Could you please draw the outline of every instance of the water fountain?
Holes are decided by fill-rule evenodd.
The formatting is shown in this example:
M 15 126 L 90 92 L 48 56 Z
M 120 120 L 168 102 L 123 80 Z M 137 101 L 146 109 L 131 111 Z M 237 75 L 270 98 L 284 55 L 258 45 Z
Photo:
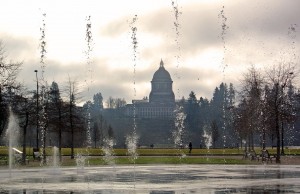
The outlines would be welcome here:
M 133 104 L 133 129 L 126 137 L 127 154 L 128 154 L 130 160 L 133 164 L 132 175 L 133 184 L 133 188 L 135 191 L 136 173 L 136 160 L 138 157 L 137 148 L 138 144 L 138 140 L 139 138 L 137 134 L 136 110 L 136 106 L 134 102 Z M 138 19 L 137 15 L 135 15 L 132 20 L 129 24 L 129 26 L 131 30 L 131 37 L 133 53 L 133 60 L 132 58 L 133 64 L 133 97 L 136 98 L 136 76 L 137 56 L 137 49 L 138 45 L 137 36 L 137 19 Z
M 186 154 L 181 150 L 184 148 L 183 141 L 184 132 L 185 128 L 184 121 L 186 117 L 186 115 L 183 110 L 183 107 L 181 106 L 177 106 L 174 112 L 175 112 L 175 128 L 173 132 L 172 132 L 174 143 L 175 148 L 176 148 L 178 153 L 177 154 L 179 155 L 179 159 L 186 157 Z
M 6 135 L 8 143 L 8 161 L 10 176 L 12 171 L 12 170 L 17 158 L 16 159 L 16 155 L 20 153 L 17 153 L 15 155 L 16 149 L 15 147 L 19 146 L 18 145 L 19 139 L 18 141 L 19 133 L 19 127 L 18 123 L 19 123 L 17 118 L 12 111 L 10 106 L 9 110 L 9 114 L 10 113 L 8 126 L 6 131 Z
M 78 175 L 79 174 L 84 172 L 85 164 L 86 166 L 86 159 L 88 158 L 81 153 L 77 153 L 75 158 Z
M 204 131 L 203 135 L 204 141 L 207 151 L 207 155 L 211 154 L 210 153 L 210 152 L 209 150 L 212 145 L 212 136 L 206 129 L 202 130 Z M 208 156 L 207 158 L 207 162 L 209 160 Z
M 93 67 L 91 56 L 91 54 L 93 50 L 93 38 L 91 28 L 92 24 L 91 23 L 91 16 L 88 16 L 86 20 L 87 21 L 86 26 L 86 38 L 87 48 L 85 52 L 86 58 L 86 68 L 87 70 L 85 82 L 86 82 L 88 92 L 90 92 L 90 88 L 92 84 L 93 80 L 93 70 L 92 65 Z M 91 137 L 91 103 L 87 103 L 87 114 L 86 118 L 87 122 L 87 139 L 86 141 L 87 147 L 90 147 L 92 142 Z
M 60 164 L 59 159 L 59 151 L 58 147 L 54 146 L 53 148 L 52 146 L 52 154 L 48 157 L 47 158 L 47 162 L 46 160 L 47 168 L 45 165 L 45 170 L 47 170 L 49 174 L 55 175 L 59 175 L 61 172 Z
M 102 148 L 102 150 L 104 154 L 103 158 L 106 163 L 110 165 L 114 165 L 115 163 L 115 159 L 114 154 L 113 147 L 115 144 L 114 140 L 111 138 L 105 138 L 104 140 L 104 144 Z

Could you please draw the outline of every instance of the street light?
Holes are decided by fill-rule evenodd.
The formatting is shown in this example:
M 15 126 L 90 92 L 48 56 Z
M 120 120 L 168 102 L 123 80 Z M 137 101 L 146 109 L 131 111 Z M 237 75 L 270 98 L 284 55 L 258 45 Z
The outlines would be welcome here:
M 39 149 L 39 105 L 38 107 L 39 103 L 38 98 L 39 100 L 38 91 L 38 78 L 37 74 L 38 70 L 34 70 L 34 71 L 36 74 L 37 91 L 36 96 L 36 140 L 37 152 Z

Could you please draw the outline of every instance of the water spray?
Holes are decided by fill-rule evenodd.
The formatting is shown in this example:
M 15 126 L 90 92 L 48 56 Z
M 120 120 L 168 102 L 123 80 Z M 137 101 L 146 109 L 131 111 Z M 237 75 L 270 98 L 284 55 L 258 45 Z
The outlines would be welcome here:
M 85 52 L 84 52 L 86 56 L 86 63 L 87 75 L 85 80 L 85 84 L 86 82 L 88 93 L 89 91 L 93 81 L 93 64 L 91 58 L 91 53 L 93 50 L 93 38 L 91 29 L 92 25 L 91 20 L 91 16 L 88 16 L 86 19 L 86 34 L 85 41 L 86 39 L 87 48 Z M 92 141 L 91 138 L 91 103 L 87 103 L 87 142 L 87 147 L 91 146 Z
M 138 137 L 136 131 L 137 127 L 136 118 L 136 106 L 134 102 L 133 103 L 133 130 L 130 134 L 126 136 L 127 153 L 130 157 L 130 160 L 133 162 L 134 166 L 134 173 L 133 177 L 134 181 L 134 189 L 135 187 L 135 172 L 135 162 L 138 156 L 137 149 L 138 141 Z M 136 23 L 138 18 L 137 15 L 135 15 L 132 20 L 129 24 L 129 26 L 131 30 L 131 37 L 133 48 L 132 46 L 133 52 L 133 86 L 134 100 L 136 97 L 136 75 L 137 55 L 137 51 L 138 43 L 136 33 L 137 35 L 137 30 Z
M 136 75 L 137 55 L 137 49 L 138 45 L 137 36 L 136 38 L 137 31 L 136 22 L 138 18 L 137 15 L 135 15 L 132 20 L 129 24 L 129 26 L 131 30 L 131 37 L 133 48 L 132 46 L 133 52 L 133 86 L 134 100 L 136 97 Z M 135 160 L 137 159 L 137 151 L 136 153 L 137 146 L 138 136 L 137 138 L 136 130 L 137 126 L 136 121 L 136 106 L 134 102 L 133 104 L 133 129 L 132 134 L 126 137 L 126 141 L 128 149 L 128 153 L 131 157 L 131 159 L 135 164 Z
M 42 87 L 41 97 L 42 95 L 41 102 L 42 107 L 41 112 L 42 117 L 41 115 L 39 122 L 39 126 L 41 127 L 41 133 L 42 139 L 41 137 L 42 145 L 42 151 L 43 149 L 41 156 L 42 160 L 41 161 L 41 165 L 47 164 L 46 163 L 46 152 L 45 148 L 46 144 L 46 136 L 48 124 L 48 116 L 46 111 L 48 100 L 47 82 L 45 80 L 44 76 L 46 65 L 45 60 L 47 51 L 46 48 L 46 12 L 41 15 L 43 16 L 42 21 L 42 25 L 40 28 L 40 45 L 39 43 L 40 51 L 40 55 L 41 75 L 41 80 Z
M 225 36 L 229 27 L 227 24 L 227 18 L 225 15 L 225 6 L 222 6 L 222 8 L 218 16 L 218 17 L 221 21 L 221 29 L 222 27 L 221 34 L 221 38 L 223 46 L 223 53 L 222 64 L 223 80 L 224 87 L 223 102 L 223 108 L 222 106 L 223 112 L 222 116 L 223 122 L 222 128 L 223 130 L 223 154 L 225 154 L 226 138 L 225 134 L 226 132 L 226 106 L 226 95 L 225 74 L 225 70 L 228 65 L 226 64 L 225 57 L 227 49 L 226 45 Z M 224 158 L 224 162 L 226 163 L 226 161 Z
M 218 17 L 221 21 L 221 26 L 222 30 L 221 31 L 221 38 L 223 46 L 223 50 L 222 67 L 222 72 L 224 73 L 227 66 L 228 66 L 225 61 L 225 56 L 227 49 L 225 40 L 225 36 L 227 32 L 227 30 L 229 27 L 227 24 L 227 17 L 225 15 L 225 6 L 223 6 L 222 9 L 219 14 Z
M 178 10 L 178 5 L 177 1 L 172 0 L 172 6 L 174 14 L 175 20 L 173 23 L 175 31 L 175 41 L 177 52 L 176 56 L 175 54 L 176 64 L 176 69 L 175 76 L 178 80 L 178 81 L 180 80 L 180 76 L 179 72 L 180 62 L 181 50 L 179 38 L 180 38 L 180 31 L 179 31 L 181 26 L 179 22 L 179 16 L 183 13 Z M 178 87 L 177 92 L 177 96 L 180 96 L 180 90 Z

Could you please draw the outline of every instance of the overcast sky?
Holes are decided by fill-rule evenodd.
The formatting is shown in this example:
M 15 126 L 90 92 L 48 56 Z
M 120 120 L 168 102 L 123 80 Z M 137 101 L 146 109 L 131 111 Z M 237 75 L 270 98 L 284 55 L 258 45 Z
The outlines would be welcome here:
M 77 79 L 84 101 L 90 99 L 93 94 L 101 92 L 104 98 L 113 97 L 125 98 L 129 104 L 133 98 L 140 99 L 149 95 L 151 88 L 150 82 L 162 59 L 173 80 L 173 88 L 176 98 L 187 97 L 190 91 L 195 91 L 197 98 L 204 97 L 211 98 L 214 88 L 222 82 L 232 82 L 237 88 L 242 75 L 252 64 L 262 69 L 266 67 L 280 62 L 299 61 L 300 48 L 299 44 L 300 10 L 300 1 L 296 0 L 227 0 L 178 0 L 173 2 L 180 13 L 176 21 L 172 0 L 110 0 L 106 1 L 94 0 L 43 0 L 6 0 L 1 3 L 0 22 L 0 38 L 4 44 L 9 60 L 18 61 L 23 61 L 22 70 L 19 75 L 19 79 L 30 89 L 35 89 L 35 68 L 40 72 L 37 76 L 41 77 L 40 50 L 39 45 L 41 36 L 40 29 L 45 19 L 46 56 L 45 80 L 50 84 L 55 80 L 61 89 L 65 86 L 69 76 L 73 80 Z M 91 16 L 91 26 L 93 50 L 90 54 L 93 63 L 88 65 L 85 53 L 87 49 L 86 32 L 87 16 Z M 135 62 L 130 23 L 136 14 L 138 19 L 134 24 L 137 28 L 136 37 L 138 42 L 136 52 L 137 57 Z M 178 22 L 180 27 L 177 32 L 174 23 Z M 221 28 L 225 23 L 226 29 Z M 45 18 L 42 13 L 47 13 Z M 175 36 L 178 31 L 179 37 Z

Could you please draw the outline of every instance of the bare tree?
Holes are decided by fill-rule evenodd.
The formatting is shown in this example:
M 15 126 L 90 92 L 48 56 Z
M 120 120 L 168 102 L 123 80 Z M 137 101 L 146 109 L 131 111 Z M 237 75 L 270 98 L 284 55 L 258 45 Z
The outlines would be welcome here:
M 123 98 L 116 98 L 115 101 L 115 108 L 120 108 L 125 106 L 126 104 L 126 100 Z
M 112 97 L 110 95 L 106 102 L 107 108 L 114 108 L 116 103 L 115 104 L 115 99 Z
M 26 155 L 27 135 L 27 129 L 30 124 L 30 119 L 33 120 L 30 116 L 35 111 L 33 110 L 30 102 L 26 97 L 27 92 L 26 90 L 23 86 L 19 85 L 18 85 L 17 89 L 11 90 L 9 90 L 9 97 L 10 101 L 9 104 L 11 108 L 15 114 L 18 118 L 20 129 L 20 137 L 21 137 L 19 141 L 22 142 L 23 153 L 22 154 L 22 164 L 25 165 L 26 163 Z
M 234 110 L 234 120 L 233 125 L 236 133 L 238 134 L 241 141 L 241 148 L 243 144 L 243 142 L 242 141 L 247 139 L 249 132 L 248 117 L 247 106 L 247 102 L 245 98 L 242 98 L 242 99 L 238 105 Z M 245 152 L 247 148 L 247 147 L 245 144 Z
M 276 159 L 276 163 L 280 163 L 280 154 L 281 138 L 280 133 L 283 133 L 283 130 L 280 130 L 280 125 L 282 121 L 283 123 L 284 115 L 287 117 L 288 112 L 284 111 L 286 108 L 287 94 L 288 84 L 293 82 L 297 74 L 296 69 L 296 64 L 288 63 L 280 63 L 280 64 L 272 66 L 266 73 L 268 81 L 269 88 L 271 88 L 271 92 L 269 96 L 268 103 L 269 107 L 268 108 L 269 112 L 267 113 L 271 119 L 272 117 L 275 124 L 275 133 L 277 141 L 276 145 L 277 149 Z
M 240 105 L 239 118 L 244 123 L 238 122 L 235 123 L 240 123 L 240 127 L 246 131 L 239 134 L 244 134 L 244 137 L 248 142 L 249 149 L 254 149 L 254 133 L 263 131 L 262 114 L 262 110 L 263 98 L 262 100 L 263 93 L 263 89 L 264 81 L 263 77 L 256 68 L 252 66 L 243 77 L 242 84 L 242 89 L 240 93 L 243 100 Z
M 77 84 L 76 80 L 71 80 L 71 78 L 69 76 L 67 88 L 66 90 L 68 94 L 69 104 L 69 112 L 68 110 L 69 118 L 69 124 L 71 135 L 71 159 L 74 159 L 74 138 L 76 126 L 75 127 L 77 121 L 81 119 L 79 118 L 76 109 L 76 103 L 79 99 L 79 95 L 78 82 Z
M 110 96 L 106 101 L 107 108 L 115 109 L 123 107 L 126 105 L 126 100 L 123 98 L 114 98 Z
M 5 127 L 7 120 L 7 106 L 8 102 L 3 98 L 4 93 L 12 90 L 18 88 L 18 85 L 16 81 L 16 78 L 22 64 L 23 63 L 16 63 L 11 61 L 7 63 L 7 56 L 4 47 L 3 43 L 0 39 L 0 135 L 1 135 Z
M 103 109 L 103 98 L 101 93 L 100 92 L 96 94 L 93 96 L 93 105 L 94 109 L 101 110 Z

